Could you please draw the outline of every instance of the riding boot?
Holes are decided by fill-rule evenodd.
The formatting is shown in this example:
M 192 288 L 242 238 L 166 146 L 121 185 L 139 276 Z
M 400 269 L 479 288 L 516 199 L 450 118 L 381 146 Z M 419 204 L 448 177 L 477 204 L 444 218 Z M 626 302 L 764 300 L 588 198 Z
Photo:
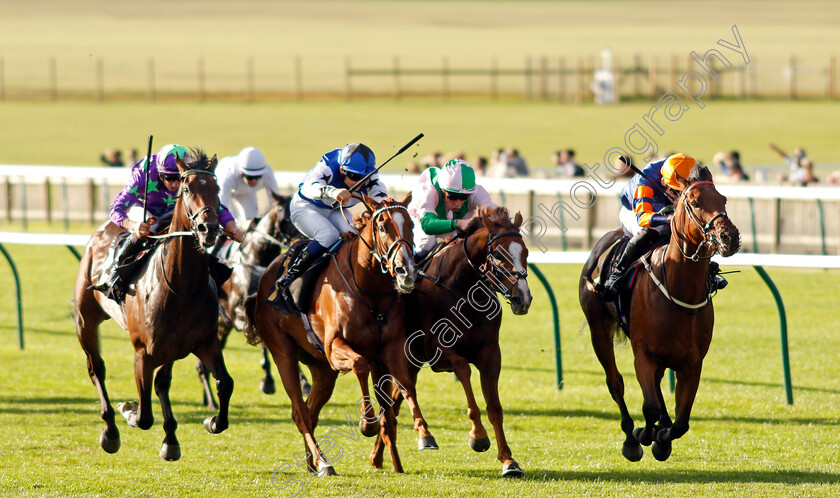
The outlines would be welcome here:
M 728 282 L 725 278 L 720 275 L 720 269 L 719 264 L 713 261 L 709 261 L 709 272 L 708 276 L 709 280 L 709 286 L 710 292 L 714 292 L 718 290 L 721 290 L 727 286 Z
M 127 275 L 123 268 L 124 264 L 136 255 L 143 246 L 143 242 L 136 234 L 132 233 L 127 240 L 118 250 L 114 262 L 109 269 L 106 277 L 98 282 L 92 289 L 109 293 L 110 297 L 118 301 L 123 300 L 127 290 L 127 283 L 130 279 L 131 275 Z
M 272 299 L 268 299 L 269 304 L 276 305 L 283 300 L 292 304 L 293 300 L 289 291 L 289 285 L 296 279 L 309 267 L 312 262 L 325 252 L 326 248 L 322 247 L 318 242 L 314 240 L 308 244 L 290 264 L 286 272 L 283 276 L 276 284 L 277 291 L 276 296 Z
M 618 284 L 628 267 L 637 259 L 648 250 L 658 237 L 658 232 L 644 227 L 641 231 L 632 237 L 626 246 L 615 268 L 604 283 L 602 295 L 605 300 L 612 301 L 616 299 L 618 295 Z

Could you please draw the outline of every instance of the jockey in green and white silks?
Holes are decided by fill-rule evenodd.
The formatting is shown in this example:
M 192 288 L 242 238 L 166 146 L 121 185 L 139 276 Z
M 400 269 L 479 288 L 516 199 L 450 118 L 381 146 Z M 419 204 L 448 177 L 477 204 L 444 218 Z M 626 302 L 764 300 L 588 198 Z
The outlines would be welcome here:
M 419 259 L 426 256 L 434 247 L 437 242 L 437 237 L 444 237 L 454 235 L 456 231 L 466 229 L 468 219 L 472 218 L 476 207 L 483 206 L 491 208 L 498 207 L 492 201 L 486 190 L 475 182 L 475 173 L 470 164 L 463 160 L 453 159 L 446 163 L 442 168 L 430 167 L 421 174 L 418 184 L 412 191 L 412 200 L 407 208 L 414 224 L 415 257 Z

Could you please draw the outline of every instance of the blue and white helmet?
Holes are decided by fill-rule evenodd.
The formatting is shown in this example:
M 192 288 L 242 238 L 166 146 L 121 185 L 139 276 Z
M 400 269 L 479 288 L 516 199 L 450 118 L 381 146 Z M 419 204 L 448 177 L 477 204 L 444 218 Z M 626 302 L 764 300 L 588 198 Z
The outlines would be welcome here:
M 374 170 L 376 161 L 375 156 L 371 149 L 365 145 L 360 143 L 350 143 L 340 150 L 338 157 L 338 161 L 342 172 L 348 172 L 360 175 L 366 175 Z

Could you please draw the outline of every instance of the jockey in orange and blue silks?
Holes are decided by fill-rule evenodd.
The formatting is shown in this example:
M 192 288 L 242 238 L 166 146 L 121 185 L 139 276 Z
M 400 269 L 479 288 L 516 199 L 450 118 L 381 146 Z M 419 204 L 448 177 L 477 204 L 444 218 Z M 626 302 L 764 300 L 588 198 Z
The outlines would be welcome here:
M 619 220 L 626 235 L 631 237 L 614 270 L 604 284 L 603 297 L 608 300 L 613 300 L 617 295 L 617 285 L 627 268 L 638 258 L 652 248 L 655 243 L 662 238 L 670 236 L 670 217 L 681 191 L 677 176 L 687 179 L 696 162 L 694 158 L 683 154 L 675 154 L 663 160 L 652 162 L 641 170 L 643 175 L 636 174 L 622 190 L 620 197 L 621 203 L 619 214 Z M 712 291 L 726 287 L 727 281 L 719 276 L 716 262 L 710 262 L 710 271 L 714 276 L 712 283 Z

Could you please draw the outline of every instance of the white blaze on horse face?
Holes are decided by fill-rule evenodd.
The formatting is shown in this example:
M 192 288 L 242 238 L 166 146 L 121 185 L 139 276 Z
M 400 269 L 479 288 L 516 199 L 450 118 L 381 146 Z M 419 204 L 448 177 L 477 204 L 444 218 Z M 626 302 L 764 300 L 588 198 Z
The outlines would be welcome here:
M 515 271 L 525 274 L 526 270 L 523 266 L 522 262 L 523 258 L 523 245 L 517 242 L 512 242 L 508 248 L 511 256 Z M 517 287 L 520 291 L 522 297 L 528 301 L 530 301 L 530 294 L 528 285 L 526 279 L 518 279 L 517 283 Z

